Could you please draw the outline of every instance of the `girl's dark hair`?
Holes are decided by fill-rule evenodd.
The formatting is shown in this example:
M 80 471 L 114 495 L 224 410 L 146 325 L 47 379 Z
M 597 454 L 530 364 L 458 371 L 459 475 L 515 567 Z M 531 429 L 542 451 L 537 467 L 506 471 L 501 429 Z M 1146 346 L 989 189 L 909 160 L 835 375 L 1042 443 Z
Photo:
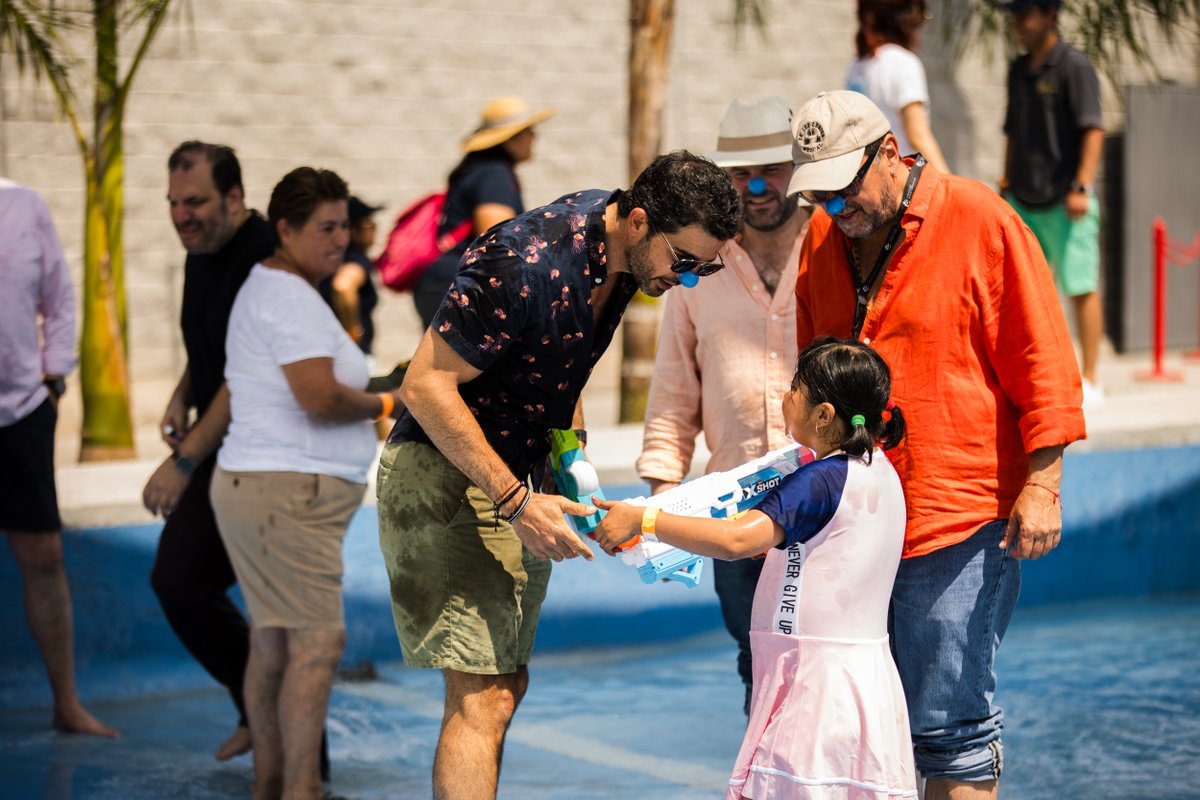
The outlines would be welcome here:
M 448 178 L 448 186 L 453 186 L 460 181 L 468 168 L 478 162 L 499 160 L 504 162 L 511 168 L 515 167 L 515 162 L 510 152 L 505 146 L 505 141 L 488 149 L 467 153 L 451 172 Z
M 273 230 L 278 230 L 278 222 L 283 219 L 291 228 L 296 229 L 303 227 L 320 204 L 329 201 L 349 200 L 349 190 L 345 180 L 330 170 L 299 167 L 286 174 L 273 189 L 268 206 L 268 217 Z
M 857 13 L 859 28 L 855 38 L 856 49 L 859 58 L 866 58 L 870 53 L 865 32 L 868 28 L 877 36 L 887 42 L 899 45 L 910 50 L 914 49 L 918 31 L 925 24 L 927 8 L 925 0 L 858 0 Z
M 850 436 L 839 446 L 851 456 L 867 455 L 869 462 L 876 441 L 887 451 L 898 445 L 906 435 L 906 424 L 900 407 L 894 404 L 888 408 L 891 396 L 891 379 L 889 366 L 874 349 L 856 340 L 824 337 L 813 341 L 799 356 L 792 386 L 793 391 L 803 385 L 808 403 L 812 405 L 829 402 L 845 425 Z M 865 426 L 854 426 L 851 421 L 856 414 L 865 417 Z

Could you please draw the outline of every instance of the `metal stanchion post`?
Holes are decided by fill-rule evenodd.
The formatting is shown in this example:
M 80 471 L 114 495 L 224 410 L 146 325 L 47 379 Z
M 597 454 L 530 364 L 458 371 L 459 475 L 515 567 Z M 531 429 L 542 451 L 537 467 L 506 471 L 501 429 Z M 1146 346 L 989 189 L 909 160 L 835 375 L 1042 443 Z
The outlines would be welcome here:
M 1163 366 L 1165 345 L 1166 303 L 1166 242 L 1167 238 L 1165 221 L 1158 216 L 1153 224 L 1154 260 L 1154 282 L 1153 339 L 1154 367 L 1150 372 L 1135 375 L 1137 380 L 1146 381 L 1181 381 L 1183 376 L 1178 372 L 1167 372 Z

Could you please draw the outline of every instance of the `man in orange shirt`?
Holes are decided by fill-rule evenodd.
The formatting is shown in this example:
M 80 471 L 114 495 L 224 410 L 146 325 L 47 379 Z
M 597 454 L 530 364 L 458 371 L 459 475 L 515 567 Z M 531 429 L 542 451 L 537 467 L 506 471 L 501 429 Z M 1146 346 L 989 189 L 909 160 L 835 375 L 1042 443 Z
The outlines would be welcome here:
M 994 704 L 994 658 L 1019 594 L 1020 560 L 1041 557 L 1058 545 L 1061 528 L 1060 482 L 1064 446 L 1085 436 L 1078 368 L 1047 266 L 1034 236 L 1007 203 L 979 182 L 938 173 L 920 158 L 903 159 L 883 114 L 862 94 L 840 91 L 821 93 L 804 105 L 793 121 L 794 174 L 789 188 L 819 207 L 801 252 L 796 290 L 798 343 L 802 348 L 818 335 L 853 336 L 875 347 L 892 367 L 894 401 L 904 408 L 910 434 L 904 445 L 888 453 L 904 484 L 908 514 L 904 555 L 891 598 L 892 644 L 908 700 L 916 764 L 927 781 L 925 800 L 996 797 L 1002 765 L 1002 710 Z

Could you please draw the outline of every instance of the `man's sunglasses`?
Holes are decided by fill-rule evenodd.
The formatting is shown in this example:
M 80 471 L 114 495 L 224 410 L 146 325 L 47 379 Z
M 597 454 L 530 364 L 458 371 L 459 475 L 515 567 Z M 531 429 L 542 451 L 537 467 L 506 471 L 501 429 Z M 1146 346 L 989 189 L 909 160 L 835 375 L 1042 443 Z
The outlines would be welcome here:
M 717 261 L 704 261 L 686 254 L 685 257 L 681 257 L 663 233 L 659 231 L 660 235 L 667 246 L 674 260 L 671 269 L 674 273 L 680 274 L 689 272 L 701 277 L 710 275 L 726 267 L 718 254 Z
M 803 191 L 799 193 L 804 200 L 814 205 L 822 205 L 836 198 L 849 198 L 858 194 L 876 155 L 882 146 L 885 136 L 871 143 L 865 148 L 866 160 L 853 179 L 845 188 L 837 191 Z

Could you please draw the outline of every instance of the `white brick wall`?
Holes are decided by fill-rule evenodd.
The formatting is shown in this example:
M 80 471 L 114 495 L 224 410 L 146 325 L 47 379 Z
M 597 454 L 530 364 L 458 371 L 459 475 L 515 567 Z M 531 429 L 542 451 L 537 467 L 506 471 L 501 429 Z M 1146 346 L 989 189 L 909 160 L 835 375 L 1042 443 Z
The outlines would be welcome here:
M 380 217 L 382 230 L 408 201 L 441 184 L 458 157 L 457 147 L 490 97 L 517 92 L 536 105 L 555 105 L 560 115 L 540 127 L 535 159 L 520 169 L 527 206 L 538 205 L 574 188 L 619 186 L 625 181 L 626 55 L 629 28 L 626 2 L 565 0 L 258 0 L 254 3 L 190 0 L 190 15 L 174 12 L 152 48 L 136 81 L 126 120 L 126 242 L 132 374 L 138 423 L 152 426 L 183 362 L 177 323 L 183 255 L 165 212 L 165 159 L 176 144 L 190 137 L 231 144 L 239 151 L 249 202 L 262 210 L 276 179 L 293 166 L 310 164 L 338 170 L 359 196 L 387 207 Z M 771 3 L 768 36 L 747 29 L 735 47 L 731 21 L 732 0 L 678 0 L 664 147 L 709 152 L 729 99 L 777 93 L 797 105 L 821 89 L 839 87 L 853 52 L 853 2 L 813 0 Z M 40 191 L 50 204 L 72 265 L 79 271 L 82 227 L 82 171 L 72 135 L 43 89 L 35 92 L 6 59 L 0 63 L 0 170 Z M 991 182 L 1000 173 L 1005 66 L 1003 54 L 990 62 L 974 51 L 954 65 L 932 28 L 923 50 L 930 78 L 934 128 L 955 170 Z M 381 364 L 410 354 L 420 335 L 409 297 L 385 295 L 377 313 Z M 1200 69 L 1194 33 L 1173 49 L 1163 47 L 1155 61 L 1166 77 L 1193 84 Z M 595 422 L 610 422 L 615 409 L 616 357 L 608 357 L 596 373 L 587 395 Z M 1121 124 L 1121 111 L 1110 90 L 1105 113 L 1115 128 Z M 87 37 L 76 37 L 76 53 L 88 53 Z M 128 36 L 121 53 L 128 59 L 136 39 Z

